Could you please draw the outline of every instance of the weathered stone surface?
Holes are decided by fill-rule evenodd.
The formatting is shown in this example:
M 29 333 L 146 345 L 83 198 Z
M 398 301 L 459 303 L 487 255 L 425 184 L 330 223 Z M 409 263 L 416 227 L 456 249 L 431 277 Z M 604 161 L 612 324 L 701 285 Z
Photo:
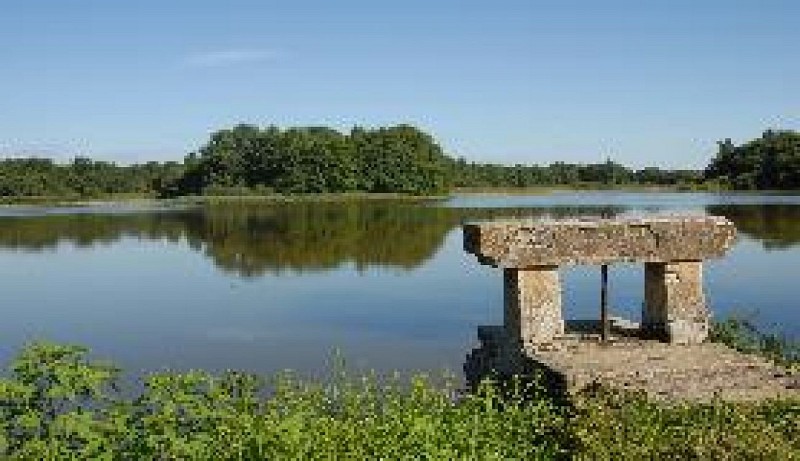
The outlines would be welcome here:
M 645 263 L 645 301 L 642 313 L 642 328 L 667 341 L 679 344 L 700 344 L 708 337 L 710 316 L 705 300 L 702 283 L 702 263 L 697 261 L 691 262 Z
M 504 269 L 505 323 L 510 335 L 519 343 L 544 344 L 564 333 L 558 267 L 563 264 L 604 264 L 636 261 L 645 263 L 645 302 L 643 310 L 643 330 L 651 336 L 681 344 L 700 344 L 708 337 L 710 316 L 705 301 L 702 283 L 702 259 L 723 256 L 735 239 L 735 229 L 732 223 L 722 217 L 692 216 L 672 217 L 551 221 L 508 221 L 464 225 L 464 249 L 477 255 L 480 261 Z
M 605 264 L 623 262 L 649 262 L 698 261 L 722 256 L 735 240 L 735 229 L 732 223 L 723 217 L 705 216 L 669 216 L 671 217 L 548 221 L 521 220 L 468 224 L 464 225 L 464 248 L 468 252 L 476 255 L 481 263 L 503 268 L 524 268 L 572 264 Z
M 479 327 L 480 347 L 472 350 L 467 356 L 464 368 L 468 383 L 474 387 L 483 377 L 497 375 L 504 377 L 541 373 L 551 390 L 569 396 L 597 382 L 614 388 L 643 391 L 652 398 L 669 402 L 686 401 L 708 401 L 716 398 L 733 401 L 746 401 L 783 398 L 800 398 L 800 376 L 797 371 L 788 370 L 757 356 L 743 354 L 720 344 L 710 343 L 676 346 L 657 341 L 615 337 L 611 342 L 601 343 L 598 336 L 565 334 L 545 347 L 533 345 L 522 347 L 510 340 L 505 327 Z
M 669 400 L 708 400 L 714 398 L 737 400 L 790 397 L 800 397 L 800 378 L 796 373 L 756 357 L 742 354 L 719 344 L 705 343 L 709 328 L 709 316 L 702 285 L 702 260 L 723 255 L 735 239 L 735 228 L 727 219 L 715 217 L 672 217 L 593 221 L 523 221 L 471 224 L 464 227 L 464 249 L 478 256 L 480 261 L 504 269 L 505 303 L 505 325 L 501 327 L 481 327 L 478 332 L 482 345 L 469 354 L 464 368 L 468 381 L 474 385 L 488 372 L 507 376 L 542 372 L 549 384 L 568 393 L 598 382 L 617 387 L 643 390 L 654 397 Z M 608 264 L 617 262 L 645 262 L 645 300 L 641 328 L 628 322 L 611 328 L 612 334 L 608 341 L 600 341 L 599 335 L 576 329 L 575 322 L 568 322 L 570 332 L 565 333 L 557 266 L 567 264 Z M 668 343 L 647 339 L 654 335 Z
M 602 383 L 612 387 L 644 391 L 653 398 L 672 401 L 683 400 L 706 401 L 716 398 L 736 401 L 772 398 L 800 398 L 800 375 L 756 356 L 740 353 L 721 344 L 709 343 L 678 346 L 655 341 L 620 341 L 604 344 L 596 340 L 578 340 L 563 338 L 561 346 L 545 350 L 528 350 L 525 356 L 561 376 L 566 392 L 575 392 L 595 382 Z
M 506 327 L 515 340 L 521 343 L 536 343 L 547 342 L 564 331 L 564 322 L 562 316 L 561 291 L 558 267 L 539 267 L 535 269 L 524 270 L 510 269 L 504 270 L 504 317 Z

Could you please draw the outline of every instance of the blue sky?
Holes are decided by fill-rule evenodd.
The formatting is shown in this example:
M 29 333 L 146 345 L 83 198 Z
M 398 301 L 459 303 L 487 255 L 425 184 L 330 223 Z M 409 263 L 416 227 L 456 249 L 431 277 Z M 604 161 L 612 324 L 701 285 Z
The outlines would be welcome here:
M 240 1 L 2 0 L 0 16 L 0 156 L 33 153 L 66 159 L 78 153 L 121 162 L 178 159 L 204 142 L 212 130 L 241 122 L 260 124 L 349 126 L 411 123 L 431 132 L 449 153 L 475 160 L 511 163 L 594 162 L 609 157 L 632 166 L 701 167 L 715 150 L 715 141 L 728 136 L 739 142 L 757 136 L 768 127 L 800 130 L 800 1 L 652 1 L 418 0 L 281 0 Z

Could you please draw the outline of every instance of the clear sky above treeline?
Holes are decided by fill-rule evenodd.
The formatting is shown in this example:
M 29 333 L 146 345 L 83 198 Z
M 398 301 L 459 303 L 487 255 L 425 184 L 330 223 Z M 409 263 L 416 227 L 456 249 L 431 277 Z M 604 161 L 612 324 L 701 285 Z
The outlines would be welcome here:
M 4 0 L 0 6 L 0 155 L 39 154 L 64 159 L 77 154 L 123 162 L 177 159 L 206 141 L 210 131 L 241 122 L 282 125 L 325 125 L 345 129 L 355 124 L 371 126 L 410 122 L 433 134 L 448 153 L 473 160 L 509 163 L 596 162 L 608 157 L 631 166 L 702 167 L 715 150 L 715 141 L 728 136 L 738 142 L 755 137 L 765 128 L 800 129 L 800 2 L 794 0 L 658 1 L 413 0 L 395 1 L 357 0 L 254 0 L 250 1 L 154 0 Z

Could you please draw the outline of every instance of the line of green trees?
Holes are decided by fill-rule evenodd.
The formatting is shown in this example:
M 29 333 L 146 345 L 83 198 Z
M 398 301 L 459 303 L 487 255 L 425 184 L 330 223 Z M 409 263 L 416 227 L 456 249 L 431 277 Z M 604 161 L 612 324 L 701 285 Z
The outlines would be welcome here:
M 525 187 L 567 185 L 574 186 L 583 184 L 588 185 L 618 186 L 627 185 L 689 185 L 702 183 L 702 172 L 691 170 L 667 170 L 654 167 L 647 167 L 640 170 L 631 169 L 609 159 L 602 163 L 590 164 L 575 164 L 556 162 L 546 166 L 517 164 L 512 166 L 487 163 L 468 162 L 462 158 L 450 162 L 449 169 L 454 187 L 468 188 Z
M 447 158 L 431 136 L 413 127 L 406 125 L 373 129 L 354 127 L 347 135 L 326 127 L 293 128 L 282 130 L 274 126 L 263 129 L 249 125 L 241 125 L 212 134 L 210 141 L 199 150 L 199 155 L 190 153 L 185 162 L 185 174 L 170 192 L 176 195 L 250 190 L 285 193 L 315 193 L 360 191 L 380 193 L 433 194 L 444 192 L 448 189 L 447 173 L 445 167 Z
M 578 186 L 666 185 L 694 187 L 708 181 L 736 189 L 800 189 L 800 133 L 792 131 L 766 131 L 761 138 L 736 146 L 729 139 L 719 143 L 719 150 L 705 171 L 685 170 L 668 170 L 652 167 L 635 170 L 610 160 L 595 164 L 574 164 L 558 162 L 546 166 L 517 164 L 512 166 L 472 162 L 447 156 L 432 136 L 412 126 L 402 125 L 372 129 L 355 127 L 346 133 L 324 127 L 304 127 L 283 129 L 273 126 L 262 128 L 250 125 L 240 125 L 213 133 L 206 144 L 180 162 L 151 162 L 126 166 L 80 157 L 66 164 L 38 158 L 16 158 L 0 160 L 0 197 L 97 197 L 122 194 L 168 197 L 188 195 L 223 195 L 361 192 L 433 195 L 445 193 L 455 187 L 468 188 L 524 187 L 561 185 Z
M 183 165 L 177 162 L 152 162 L 127 166 L 121 166 L 111 162 L 95 161 L 81 156 L 66 164 L 59 164 L 50 159 L 36 158 L 13 158 L 0 160 L 0 197 L 99 197 L 119 194 L 158 195 L 182 176 L 184 169 Z
M 761 137 L 736 146 L 729 138 L 718 143 L 718 151 L 705 171 L 705 179 L 718 181 L 735 189 L 752 190 L 790 190 L 800 188 L 800 132 L 788 130 L 780 131 L 766 130 Z

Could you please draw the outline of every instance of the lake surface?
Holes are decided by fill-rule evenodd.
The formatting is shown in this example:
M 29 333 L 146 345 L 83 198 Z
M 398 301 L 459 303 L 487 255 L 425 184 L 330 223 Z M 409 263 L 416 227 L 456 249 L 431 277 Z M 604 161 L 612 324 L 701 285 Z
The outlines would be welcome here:
M 460 196 L 437 202 L 396 201 L 304 202 L 285 204 L 236 203 L 183 209 L 147 209 L 119 206 L 60 208 L 0 207 L 0 360 L 4 363 L 26 340 L 45 339 L 83 344 L 134 373 L 166 369 L 241 369 L 263 373 L 289 368 L 308 375 L 324 373 L 334 350 L 339 349 L 351 367 L 384 371 L 449 370 L 459 375 L 466 355 L 475 344 L 478 325 L 502 324 L 501 271 L 481 265 L 462 250 L 461 222 L 510 217 L 552 217 L 618 215 L 682 212 L 721 215 L 733 220 L 739 231 L 738 242 L 725 258 L 706 263 L 705 282 L 708 301 L 716 317 L 745 312 L 765 328 L 797 338 L 800 334 L 800 196 L 782 195 L 590 192 L 527 196 Z M 567 319 L 598 318 L 599 268 L 577 267 L 562 270 Z M 613 314 L 638 320 L 643 298 L 643 269 L 636 265 L 620 265 L 610 268 L 610 300 Z

